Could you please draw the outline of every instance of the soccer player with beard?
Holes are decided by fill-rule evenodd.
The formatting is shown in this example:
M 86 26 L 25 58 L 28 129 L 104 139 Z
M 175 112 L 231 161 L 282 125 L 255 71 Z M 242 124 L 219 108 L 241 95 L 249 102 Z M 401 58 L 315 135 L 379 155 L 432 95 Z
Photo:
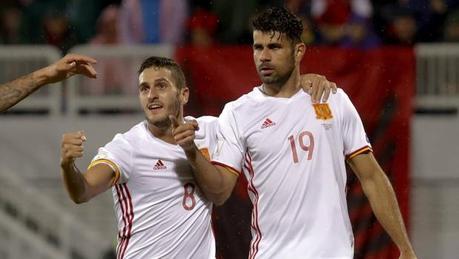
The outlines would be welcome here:
M 77 203 L 86 202 L 111 187 L 118 226 L 118 239 L 117 254 L 118 258 L 215 258 L 215 242 L 211 227 L 212 202 L 204 197 L 196 183 L 193 170 L 190 166 L 186 153 L 191 148 L 196 148 L 204 159 L 210 159 L 217 140 L 217 121 L 215 117 L 206 116 L 191 120 L 183 120 L 183 106 L 188 102 L 189 90 L 185 84 L 185 77 L 180 67 L 172 59 L 157 57 L 150 57 L 143 62 L 139 71 L 139 99 L 147 120 L 139 123 L 125 133 L 116 135 L 113 140 L 100 149 L 85 172 L 81 173 L 76 167 L 74 161 L 83 155 L 83 144 L 87 139 L 82 131 L 64 134 L 61 145 L 61 166 L 64 183 L 72 200 Z M 312 75 L 303 77 L 305 80 L 316 81 L 312 87 L 321 97 L 324 89 L 329 89 L 334 85 L 321 77 Z
M 198 147 L 194 146 L 191 139 L 185 152 L 193 168 L 194 176 L 204 194 L 217 205 L 224 203 L 231 193 L 239 175 L 244 174 L 248 182 L 248 192 L 253 205 L 251 230 L 252 236 L 249 258 L 267 258 L 352 259 L 354 252 L 354 240 L 345 197 L 346 179 L 345 161 L 349 164 L 358 178 L 377 218 L 401 251 L 400 259 L 412 259 L 416 257 L 409 240 L 391 183 L 375 159 L 358 113 L 348 97 L 341 89 L 329 99 L 329 103 L 313 103 L 307 94 L 297 88 L 300 78 L 300 64 L 306 48 L 300 37 L 302 30 L 301 20 L 283 8 L 268 8 L 253 20 L 253 55 L 258 74 L 263 84 L 236 100 L 227 104 L 219 118 L 218 145 L 212 158 L 212 166 L 198 151 Z

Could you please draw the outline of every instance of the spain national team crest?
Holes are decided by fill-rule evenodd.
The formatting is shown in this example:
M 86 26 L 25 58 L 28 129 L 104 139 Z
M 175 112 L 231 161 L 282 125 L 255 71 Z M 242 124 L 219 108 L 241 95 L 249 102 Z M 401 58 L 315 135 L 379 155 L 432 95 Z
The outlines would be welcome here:
M 331 110 L 328 104 L 326 103 L 320 104 L 313 104 L 314 110 L 315 110 L 316 118 L 320 120 L 325 120 L 332 119 L 333 117 Z

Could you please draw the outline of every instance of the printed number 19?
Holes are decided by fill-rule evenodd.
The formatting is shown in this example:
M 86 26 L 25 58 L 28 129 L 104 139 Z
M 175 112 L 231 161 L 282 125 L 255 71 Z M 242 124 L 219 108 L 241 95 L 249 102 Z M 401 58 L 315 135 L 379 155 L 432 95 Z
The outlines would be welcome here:
M 312 158 L 314 147 L 314 138 L 311 132 L 307 131 L 302 131 L 298 136 L 298 142 L 302 150 L 303 150 L 308 153 L 307 154 L 307 160 L 311 160 Z M 292 134 L 289 138 L 292 155 L 294 163 L 298 163 L 299 161 L 296 145 L 295 139 L 293 135 Z M 306 145 L 304 139 L 307 136 L 309 140 L 308 145 Z

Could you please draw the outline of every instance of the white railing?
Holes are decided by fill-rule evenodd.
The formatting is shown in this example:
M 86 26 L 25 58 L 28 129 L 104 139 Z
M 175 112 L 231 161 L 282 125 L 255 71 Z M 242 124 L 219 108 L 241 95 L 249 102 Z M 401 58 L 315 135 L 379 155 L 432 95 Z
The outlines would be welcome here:
M 14 107 L 12 111 L 26 110 L 31 111 L 47 111 L 53 115 L 61 114 L 61 109 L 66 108 L 70 115 L 75 115 L 81 112 L 94 110 L 99 111 L 136 111 L 140 110 L 137 98 L 137 71 L 143 59 L 154 55 L 158 56 L 173 57 L 174 47 L 169 45 L 105 46 L 80 45 L 73 48 L 71 52 L 89 55 L 96 58 L 99 62 L 95 66 L 98 73 L 98 80 L 92 80 L 81 76 L 73 77 L 64 83 L 68 86 L 67 96 L 63 96 L 63 83 L 57 83 L 50 87 L 44 87 Z M 415 49 L 416 55 L 416 101 L 418 106 L 441 107 L 457 107 L 459 103 L 459 44 L 443 43 L 439 44 L 418 44 Z M 37 69 L 50 64 L 57 60 L 62 56 L 56 48 L 49 46 L 0 46 L 0 82 L 6 82 L 27 74 Z
M 37 46 L 0 46 L 0 67 L 2 68 L 0 71 L 0 82 L 2 83 L 10 81 L 43 67 L 53 63 L 62 57 L 60 53 L 55 47 L 47 46 Z M 43 111 L 48 112 L 52 115 L 56 115 L 60 113 L 62 98 L 62 83 L 57 83 L 43 88 L 42 88 L 27 98 L 11 109 L 13 111 L 25 110 L 34 112 L 37 111 Z
M 36 258 L 35 256 L 29 257 L 20 257 L 18 255 L 24 252 L 21 248 L 21 244 L 31 249 L 31 253 L 43 254 L 47 258 L 71 258 L 77 254 L 77 258 L 101 258 L 103 253 L 110 249 L 112 245 L 112 237 L 103 236 L 93 230 L 76 217 L 60 207 L 57 203 L 41 193 L 38 189 L 17 177 L 11 172 L 2 171 L 0 174 L 0 201 L 2 213 L 0 215 L 0 225 L 4 229 L 9 229 L 10 240 L 12 248 L 7 250 L 10 256 L 6 258 Z
M 121 110 L 140 111 L 137 93 L 138 83 L 138 76 L 137 72 L 142 61 L 148 57 L 153 56 L 173 57 L 174 47 L 169 45 L 149 45 L 127 46 L 103 46 L 81 45 L 72 49 L 71 52 L 88 55 L 99 60 L 95 67 L 98 72 L 98 79 L 94 80 L 82 77 L 74 77 L 68 80 L 68 88 L 67 95 L 69 115 L 76 115 L 80 112 L 85 111 Z
M 420 44 L 416 46 L 416 101 L 418 106 L 439 107 L 455 107 L 459 106 L 459 44 L 451 44 L 444 43 L 440 44 Z

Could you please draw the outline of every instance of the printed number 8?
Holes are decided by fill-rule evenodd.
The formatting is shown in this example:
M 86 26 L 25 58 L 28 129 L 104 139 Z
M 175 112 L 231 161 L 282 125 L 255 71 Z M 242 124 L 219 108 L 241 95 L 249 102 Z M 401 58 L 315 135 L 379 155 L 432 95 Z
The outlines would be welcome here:
M 182 202 L 182 205 L 185 210 L 191 210 L 195 207 L 196 203 L 196 200 L 194 196 L 195 190 L 195 185 L 192 183 L 186 183 L 184 186 L 184 194 Z

